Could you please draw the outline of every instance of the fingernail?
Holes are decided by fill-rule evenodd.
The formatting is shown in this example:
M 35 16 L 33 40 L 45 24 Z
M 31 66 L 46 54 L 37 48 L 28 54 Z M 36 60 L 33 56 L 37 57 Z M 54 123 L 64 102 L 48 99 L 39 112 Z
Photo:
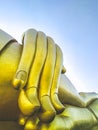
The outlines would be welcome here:
M 25 86 L 25 82 L 23 80 L 19 79 L 14 78 L 16 79 L 13 80 L 13 84 L 14 88 L 19 89 L 23 88 Z
M 28 77 L 26 72 L 22 70 L 20 71 L 18 71 L 13 81 L 13 84 L 14 88 L 19 89 L 19 88 L 22 89 L 25 85 L 27 81 L 27 77 Z

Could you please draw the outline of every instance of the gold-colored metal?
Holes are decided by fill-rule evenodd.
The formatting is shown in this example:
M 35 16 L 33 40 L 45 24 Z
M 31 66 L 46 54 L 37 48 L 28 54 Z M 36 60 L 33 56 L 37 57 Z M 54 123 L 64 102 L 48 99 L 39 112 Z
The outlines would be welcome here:
M 17 130 L 57 130 L 63 129 L 70 130 L 98 130 L 98 109 L 97 111 L 98 105 L 98 94 L 94 93 L 78 93 L 75 88 L 72 84 L 64 74 L 65 70 L 62 64 L 63 64 L 62 53 L 60 49 L 54 42 L 50 37 L 46 37 L 44 33 L 35 31 L 37 30 L 30 29 L 24 33 L 23 40 L 22 39 L 23 45 L 21 45 L 14 39 L 4 31 L 0 30 L 0 130 L 12 130 L 10 129 Z M 65 110 L 58 115 L 57 113 L 64 109 Z M 15 88 L 19 87 L 22 89 L 16 90 L 16 89 Z M 19 117 L 19 126 L 17 121 Z
M 59 113 L 63 111 L 65 107 L 62 105 L 58 98 L 58 91 L 60 79 L 60 75 L 62 70 L 63 62 L 63 57 L 61 49 L 57 46 L 59 45 L 56 45 L 56 60 L 54 74 L 52 83 L 51 92 L 51 98 L 53 105 L 57 111 Z
M 45 122 L 47 122 L 47 120 L 49 121 L 53 119 L 56 113 L 56 112 L 51 102 L 50 95 L 50 91 L 52 83 L 53 76 L 55 64 L 56 54 L 56 50 L 55 45 L 52 39 L 51 38 L 49 42 L 49 37 L 48 39 L 48 44 L 47 48 L 48 47 L 46 60 L 45 63 L 42 73 L 40 81 L 40 85 L 39 98 L 41 103 L 42 109 L 42 111 L 40 115 L 40 119 Z M 47 74 L 48 72 L 48 76 Z
M 65 67 L 64 66 L 63 64 L 62 71 L 61 71 L 63 75 L 66 71 Z
M 46 37 L 44 33 L 40 32 L 38 32 L 37 37 L 36 44 L 36 48 L 35 57 L 33 62 L 33 66 L 32 66 L 30 71 L 29 78 L 26 89 L 26 94 L 28 98 L 29 96 L 30 103 L 31 101 L 33 105 L 35 101 L 40 107 L 40 104 L 38 98 L 39 94 L 38 96 L 39 83 L 42 70 L 42 69 L 44 65 L 46 56 L 47 48 Z M 35 106 L 36 108 L 36 105 Z
M 35 53 L 36 39 L 37 35 L 37 31 L 33 29 L 29 29 L 31 30 L 27 30 L 24 34 L 22 42 L 23 42 L 23 49 L 19 65 L 14 79 L 13 82 L 14 87 L 17 88 L 19 87 L 22 88 L 26 85 L 30 69 L 31 66 L 34 58 Z
M 2 51 L 5 46 L 11 42 L 15 42 L 16 40 L 11 36 L 2 30 L 0 28 L 0 53 Z

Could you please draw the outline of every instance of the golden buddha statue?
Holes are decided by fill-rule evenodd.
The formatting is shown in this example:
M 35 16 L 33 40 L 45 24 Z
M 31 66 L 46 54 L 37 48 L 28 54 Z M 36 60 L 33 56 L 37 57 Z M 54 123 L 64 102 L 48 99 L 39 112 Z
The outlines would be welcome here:
M 0 130 L 98 130 L 98 93 L 86 93 L 82 92 L 78 93 L 75 88 L 65 74 L 66 70 L 63 65 L 63 56 L 62 52 L 60 48 L 54 41 L 51 37 L 45 35 L 43 32 L 37 31 L 33 29 L 29 29 L 23 34 L 22 39 L 22 44 L 20 44 L 12 37 L 4 31 L 0 30 Z

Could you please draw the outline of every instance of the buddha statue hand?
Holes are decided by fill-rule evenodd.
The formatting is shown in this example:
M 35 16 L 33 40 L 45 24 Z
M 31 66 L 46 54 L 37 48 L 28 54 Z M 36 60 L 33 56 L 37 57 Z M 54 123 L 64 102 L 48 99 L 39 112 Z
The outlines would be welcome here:
M 26 120 L 28 116 L 32 116 L 35 112 L 39 112 L 40 109 L 40 112 L 39 117 L 41 121 L 46 122 L 53 120 L 56 114 L 61 112 L 65 109 L 64 108 L 63 104 L 59 101 L 58 94 L 58 90 L 60 78 L 60 74 L 65 72 L 65 68 L 63 66 L 63 56 L 62 52 L 60 48 L 53 40 L 53 39 L 47 36 L 42 32 L 37 32 L 37 31 L 33 29 L 28 29 L 23 35 L 22 39 L 23 47 L 21 57 L 15 76 L 13 81 L 13 85 L 16 89 L 20 89 L 20 94 L 18 100 L 19 107 L 21 111 L 24 116 L 22 117 L 22 114 L 20 117 L 20 125 L 21 123 L 23 124 L 26 122 L 22 120 L 25 120 Z
M 91 101 L 96 99 L 97 94 L 94 94 L 94 96 L 87 96 L 87 99 L 82 97 L 76 90 L 65 75 L 61 74 L 65 72 L 65 68 L 63 66 L 63 58 L 61 49 L 54 42 L 52 38 L 48 37 L 42 32 L 38 32 L 33 29 L 31 29 L 26 31 L 23 35 L 22 41 L 23 45 L 22 53 L 19 65 L 13 81 L 14 87 L 20 89 L 20 94 L 18 100 L 19 107 L 22 113 L 20 117 L 19 123 L 23 125 L 25 124 L 25 130 L 31 129 L 29 130 L 38 129 L 42 130 L 47 129 L 45 130 L 52 129 L 70 129 L 68 130 L 79 128 L 83 125 L 83 129 L 84 128 L 88 127 L 84 125 L 91 122 L 89 121 L 97 122 L 94 115 L 91 112 L 87 107 Z M 93 127 L 96 123 L 92 124 L 89 128 Z M 58 125 L 57 125 L 60 120 L 62 124 Z M 85 118 L 85 113 L 87 113 L 87 118 Z M 82 112 L 84 112 L 84 113 L 82 117 Z M 69 105 L 64 105 L 66 104 L 71 104 Z M 59 99 L 58 97 L 59 94 Z
M 1 30 L 0 31 L 0 56 L 1 54 L 0 61 L 0 94 L 1 98 L 0 109 L 0 121 L 17 121 L 18 115 L 19 117 L 19 123 L 24 126 L 24 130 L 52 130 L 50 129 L 57 130 L 97 130 L 98 128 L 98 93 L 78 93 L 77 91 L 68 78 L 63 74 L 65 70 L 62 64 L 63 61 L 62 56 L 62 52 L 60 48 L 55 44 L 52 38 L 48 37 L 42 32 L 38 32 L 35 30 L 31 29 L 26 31 L 23 35 L 22 41 L 23 45 L 18 44 L 16 40 L 15 40 L 10 36 Z M 22 114 L 19 115 L 19 109 L 20 108 Z M 20 91 L 16 91 L 13 87 L 19 90 Z M 12 122 L 11 129 L 14 127 Z M 13 84 L 12 83 L 12 79 L 14 75 Z M 14 129 L 22 129 L 18 127 Z M 18 99 L 18 105 L 17 102 L 17 97 Z
M 41 122 L 41 121 L 37 123 L 36 127 L 35 128 L 37 129 L 31 129 L 34 130 L 98 130 L 98 99 L 96 99 L 96 100 L 92 102 L 85 108 L 83 108 L 71 105 L 65 105 L 65 110 L 60 114 L 56 115 L 56 116 L 53 121 L 47 124 L 48 123 L 45 123 Z M 98 94 L 97 95 L 98 97 Z
M 60 78 L 60 82 L 58 91 L 58 95 L 60 100 L 65 107 L 65 110 L 59 114 L 56 114 L 56 115 L 53 121 L 49 122 L 44 122 L 38 119 L 39 112 L 38 112 L 31 116 L 26 120 L 26 123 L 24 127 L 25 130 L 97 130 L 98 128 L 98 94 L 96 93 L 83 93 L 85 92 L 78 93 L 68 78 L 63 74 L 61 74 Z

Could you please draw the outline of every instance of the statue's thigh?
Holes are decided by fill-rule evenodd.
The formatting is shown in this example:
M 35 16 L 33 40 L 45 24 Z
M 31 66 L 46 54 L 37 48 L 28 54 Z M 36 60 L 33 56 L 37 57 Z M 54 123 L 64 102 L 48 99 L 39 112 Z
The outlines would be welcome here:
M 16 121 L 0 121 L 0 130 L 23 130 L 23 127 L 19 125 L 18 124 Z

